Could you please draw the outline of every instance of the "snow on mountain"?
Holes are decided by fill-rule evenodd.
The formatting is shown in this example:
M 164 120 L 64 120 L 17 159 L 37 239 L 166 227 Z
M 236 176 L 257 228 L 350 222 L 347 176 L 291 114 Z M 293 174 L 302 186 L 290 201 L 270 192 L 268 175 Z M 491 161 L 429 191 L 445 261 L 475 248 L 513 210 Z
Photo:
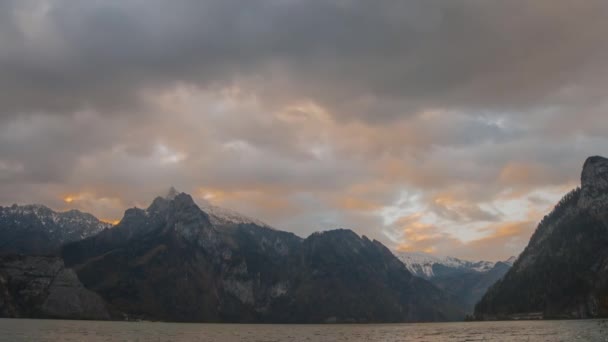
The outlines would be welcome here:
M 247 216 L 239 213 L 233 210 L 221 207 L 215 206 L 207 202 L 198 204 L 202 210 L 208 214 L 211 220 L 212 224 L 216 225 L 229 224 L 254 224 L 262 227 L 273 228 L 263 222 L 255 219 L 253 219 Z
M 99 220 L 91 214 L 81 212 L 77 210 L 71 210 L 63 212 L 56 212 L 43 205 L 14 205 L 6 207 L 0 207 L 0 251 L 16 253 L 47 253 L 65 243 L 80 240 L 94 235 L 105 229 L 110 228 L 111 224 Z
M 486 272 L 492 269 L 496 263 L 488 261 L 469 261 L 451 257 L 442 257 L 420 252 L 396 252 L 395 254 L 404 264 L 409 271 L 413 274 L 424 278 L 429 279 L 442 274 L 448 271 L 452 272 L 456 271 L 467 272 Z
M 98 220 L 94 215 L 76 210 L 71 210 L 63 212 L 56 212 L 45 206 L 36 204 L 19 206 L 15 204 L 9 207 L 0 207 L 0 217 L 5 218 L 11 218 L 19 223 L 19 217 L 35 217 L 45 227 L 47 232 L 55 235 L 66 237 L 59 239 L 64 240 L 82 239 L 96 234 L 106 228 L 110 228 L 112 224 Z
M 196 202 L 200 209 L 209 215 L 212 225 L 239 224 L 254 224 L 263 227 L 274 229 L 267 224 L 259 220 L 251 218 L 236 211 L 229 209 L 213 205 L 208 200 L 198 198 Z M 173 187 L 172 186 L 164 197 L 166 200 L 173 200 L 180 192 Z

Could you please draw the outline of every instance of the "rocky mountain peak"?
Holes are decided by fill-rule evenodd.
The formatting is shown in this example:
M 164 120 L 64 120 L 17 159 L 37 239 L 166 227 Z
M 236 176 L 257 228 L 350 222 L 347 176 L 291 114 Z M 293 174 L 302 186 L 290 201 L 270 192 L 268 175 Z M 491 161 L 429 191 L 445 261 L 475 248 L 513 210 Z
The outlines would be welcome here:
M 165 199 L 170 200 L 176 199 L 175 198 L 181 193 L 174 187 L 172 185 L 165 196 Z
M 198 207 L 191 196 L 189 194 L 177 191 L 174 187 L 171 187 L 168 192 L 165 196 L 160 196 L 156 197 L 148 208 L 147 211 L 151 213 L 154 212 L 162 212 L 170 208 L 175 209 L 183 209 L 196 207 L 198 210 Z
M 191 195 L 182 192 L 182 193 L 177 194 L 173 199 L 174 204 L 175 203 L 176 207 L 190 207 L 195 206 L 198 208 Z
M 155 198 L 151 204 L 147 209 L 147 213 L 161 213 L 166 211 L 170 209 L 173 210 L 178 210 L 199 209 L 190 195 L 182 192 L 178 192 L 172 187 L 168 195 L 164 196 L 159 196 Z
M 582 189 L 578 205 L 581 209 L 592 209 L 593 213 L 608 205 L 608 159 L 598 156 L 592 156 L 585 161 L 581 175 L 581 185 Z
M 608 159 L 600 156 L 593 156 L 586 159 L 584 164 L 581 176 L 581 184 L 583 188 L 588 187 L 593 187 L 599 190 L 608 190 Z

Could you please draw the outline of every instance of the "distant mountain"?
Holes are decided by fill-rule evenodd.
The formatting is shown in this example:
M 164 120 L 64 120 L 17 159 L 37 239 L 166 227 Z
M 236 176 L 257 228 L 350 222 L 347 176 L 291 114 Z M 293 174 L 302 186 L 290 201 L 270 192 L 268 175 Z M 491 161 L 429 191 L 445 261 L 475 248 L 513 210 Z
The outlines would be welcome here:
M 455 273 L 434 277 L 430 281 L 448 294 L 452 295 L 457 298 L 463 309 L 467 314 L 473 314 L 475 304 L 479 301 L 489 288 L 504 276 L 508 271 L 512 265 L 506 262 L 497 262 L 490 270 L 479 272 L 473 271 L 469 272 Z
M 471 261 L 463 260 L 453 257 L 442 257 L 420 252 L 395 252 L 395 254 L 405 265 L 410 272 L 415 275 L 426 279 L 458 273 L 479 272 L 486 272 L 492 269 L 496 263 L 488 261 Z
M 403 262 L 409 271 L 415 275 L 426 279 L 448 294 L 456 298 L 462 307 L 462 310 L 467 313 L 473 313 L 474 306 L 481 298 L 488 288 L 501 278 L 507 272 L 516 258 L 512 257 L 507 260 L 499 262 L 481 261 L 469 261 L 451 257 L 441 257 L 419 252 L 396 252 L 395 254 L 399 260 Z
M 7 207 L 0 206 L 0 254 L 20 253 L 25 254 L 48 254 L 57 250 L 65 243 L 80 240 L 94 235 L 107 228 L 111 227 L 111 224 L 100 221 L 92 215 L 75 210 L 63 212 L 56 212 L 42 205 L 26 205 L 20 206 L 15 204 Z
M 128 209 L 119 224 L 92 237 L 66 245 L 62 254 L 67 265 L 74 268 L 84 285 L 100 294 L 107 303 L 112 316 L 155 320 L 221 322 L 289 322 L 293 323 L 344 322 L 382 322 L 437 321 L 460 319 L 464 316 L 444 293 L 425 280 L 413 276 L 399 260 L 381 243 L 360 236 L 349 230 L 337 230 L 313 234 L 305 239 L 246 220 L 233 220 L 201 210 L 187 193 L 173 193 L 168 196 L 156 198 L 147 209 Z
M 608 159 L 601 157 L 590 157 L 585 162 L 581 177 L 581 187 L 570 192 L 556 205 L 555 209 L 540 222 L 527 247 L 503 279 L 491 287 L 475 309 L 477 319 L 541 318 L 571 318 L 604 317 L 608 316 Z

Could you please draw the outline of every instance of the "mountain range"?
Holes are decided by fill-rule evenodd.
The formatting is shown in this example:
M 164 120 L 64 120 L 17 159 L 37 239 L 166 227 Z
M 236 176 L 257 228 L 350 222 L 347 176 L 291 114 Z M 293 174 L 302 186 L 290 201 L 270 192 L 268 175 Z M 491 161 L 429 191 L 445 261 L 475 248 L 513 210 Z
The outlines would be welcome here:
M 213 221 L 210 216 L 196 205 L 190 196 L 184 193 L 172 193 L 168 196 L 156 198 L 147 209 L 128 209 L 119 224 L 92 237 L 65 245 L 62 252 L 66 265 L 74 269 L 85 286 L 103 297 L 113 317 L 159 320 L 221 322 L 392 322 L 450 320 L 462 318 L 462 313 L 449 297 L 426 280 L 413 276 L 397 258 L 382 244 L 343 229 L 313 234 L 306 239 L 251 222 Z
M 425 280 L 412 275 L 402 263 L 382 244 L 344 229 L 316 233 L 304 239 L 290 233 L 279 231 L 260 221 L 204 202 L 199 207 L 190 196 L 172 188 L 166 196 L 156 198 L 147 209 L 130 208 L 115 228 L 80 211 L 57 212 L 40 205 L 11 206 L 2 209 L 0 232 L 5 242 L 0 251 L 0 293 L 0 315 L 14 317 L 97 318 L 225 322 L 390 322 L 452 320 L 461 319 L 464 313 L 457 300 Z M 57 292 L 67 297 L 65 301 L 57 301 Z
M 0 206 L 0 253 L 8 254 L 12 253 L 19 254 L 51 254 L 58 251 L 63 244 L 84 239 L 111 227 L 110 223 L 100 221 L 93 215 L 76 210 L 71 210 L 64 212 L 56 212 L 43 205 L 26 205 L 20 206 L 15 204 L 7 207 Z
M 155 198 L 146 209 L 130 208 L 115 227 L 100 221 L 91 215 L 77 211 L 57 212 L 40 205 L 0 207 L 0 317 L 20 317 L 178 321 L 191 322 L 302 323 L 345 322 L 407 322 L 459 320 L 474 311 L 475 319 L 579 318 L 608 316 L 608 158 L 590 157 L 584 164 L 580 187 L 568 193 L 540 223 L 525 250 L 519 257 L 497 262 L 464 260 L 418 253 L 392 252 L 381 243 L 346 229 L 318 232 L 304 238 L 282 231 L 233 211 L 213 206 L 205 202 L 198 206 L 190 195 L 172 189 L 167 195 Z

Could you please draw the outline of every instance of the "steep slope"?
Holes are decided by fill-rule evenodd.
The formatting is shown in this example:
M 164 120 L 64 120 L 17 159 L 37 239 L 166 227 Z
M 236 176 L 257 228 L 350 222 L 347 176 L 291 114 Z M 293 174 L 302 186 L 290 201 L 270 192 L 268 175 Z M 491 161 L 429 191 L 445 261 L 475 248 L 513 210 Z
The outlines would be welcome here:
M 505 261 L 496 262 L 484 261 L 469 261 L 451 257 L 441 257 L 419 252 L 398 252 L 394 254 L 406 265 L 407 269 L 415 275 L 428 280 L 446 293 L 457 299 L 461 306 L 463 311 L 469 314 L 473 313 L 474 306 L 482 297 L 488 288 L 501 278 L 509 269 L 512 265 L 515 258 L 513 257 Z
M 100 221 L 92 215 L 75 210 L 63 212 L 56 212 L 42 205 L 29 205 L 19 206 L 15 204 L 9 207 L 0 207 L 0 254 L 47 254 L 52 253 L 65 243 L 80 240 L 98 233 L 106 228 L 110 228 L 111 224 Z
M 585 162 L 581 178 L 581 188 L 574 190 L 565 196 L 550 214 L 542 220 L 524 251 L 504 278 L 491 288 L 476 307 L 475 312 L 478 319 L 502 319 L 526 317 L 565 318 L 578 318 L 608 316 L 608 159 L 601 157 L 590 157 Z
M 163 198 L 159 197 L 146 210 L 128 209 L 119 225 L 94 237 L 67 245 L 62 252 L 67 265 L 75 269 L 84 284 L 101 295 L 108 303 L 113 316 L 177 321 L 234 322 L 387 322 L 445 320 L 462 318 L 461 314 L 451 305 L 442 292 L 426 281 L 412 276 L 400 262 L 380 243 L 359 237 L 351 231 L 343 230 L 314 234 L 304 240 L 294 235 L 251 223 L 215 222 L 193 202 L 189 195 L 181 193 Z
M 1 256 L 0 261 L 0 317 L 57 318 L 86 319 L 108 319 L 109 315 L 102 299 L 95 293 L 86 289 L 78 279 L 73 270 L 64 267 L 63 261 L 58 257 L 14 256 Z

